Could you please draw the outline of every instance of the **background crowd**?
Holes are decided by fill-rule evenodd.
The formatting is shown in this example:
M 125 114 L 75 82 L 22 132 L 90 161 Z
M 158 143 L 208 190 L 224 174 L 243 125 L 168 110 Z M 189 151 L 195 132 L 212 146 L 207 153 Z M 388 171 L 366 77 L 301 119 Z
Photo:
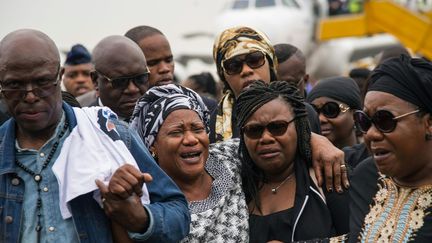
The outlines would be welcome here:
M 242 26 L 225 29 L 214 39 L 213 54 L 218 76 L 200 71 L 184 80 L 176 80 L 174 59 L 168 39 L 160 30 L 150 26 L 136 26 L 119 35 L 105 36 L 90 53 L 82 44 L 73 45 L 62 64 L 57 47 L 50 37 L 38 30 L 24 29 L 11 32 L 0 41 L 0 90 L 1 94 L 0 163 L 0 242 L 127 242 L 131 241 L 172 242 L 432 242 L 432 176 L 432 64 L 427 60 L 410 56 L 404 48 L 383 50 L 375 69 L 354 69 L 348 75 L 323 79 L 307 90 L 308 76 L 305 55 L 290 43 L 272 44 L 265 33 L 250 27 Z

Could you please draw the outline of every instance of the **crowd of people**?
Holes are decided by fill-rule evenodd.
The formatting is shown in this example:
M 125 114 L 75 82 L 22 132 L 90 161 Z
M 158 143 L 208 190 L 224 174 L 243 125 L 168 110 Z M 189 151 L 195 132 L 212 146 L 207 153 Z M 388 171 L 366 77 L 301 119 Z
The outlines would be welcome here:
M 272 44 L 265 34 L 251 27 L 242 26 L 226 29 L 215 39 L 213 54 L 219 82 L 209 73 L 199 72 L 182 81 L 174 80 L 174 59 L 168 39 L 160 30 L 150 26 L 137 26 L 120 35 L 104 37 L 90 53 L 82 44 L 73 45 L 62 64 L 56 45 L 50 37 L 38 30 L 24 29 L 11 32 L 0 41 L 0 120 L 0 242 L 313 242 L 432 242 L 432 116 L 432 64 L 425 59 L 410 57 L 406 50 L 383 54 L 379 64 L 372 70 L 354 70 L 349 75 L 322 79 L 308 92 L 305 86 L 309 79 L 306 58 L 300 50 L 288 43 Z

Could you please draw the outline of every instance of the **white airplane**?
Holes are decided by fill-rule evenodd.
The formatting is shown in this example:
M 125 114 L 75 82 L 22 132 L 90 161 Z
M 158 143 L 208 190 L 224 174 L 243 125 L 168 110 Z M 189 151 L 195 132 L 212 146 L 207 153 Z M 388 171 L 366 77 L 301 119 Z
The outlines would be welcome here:
M 267 35 L 273 44 L 282 43 L 290 43 L 301 49 L 304 53 L 308 54 L 313 46 L 314 33 L 317 20 L 322 17 L 327 16 L 328 8 L 327 0 L 231 0 L 225 7 L 215 21 L 215 29 L 217 34 L 225 29 L 236 26 L 243 25 L 252 27 L 262 31 Z
M 256 28 L 266 33 L 273 44 L 284 43 L 288 43 L 297 47 L 304 52 L 307 58 L 307 63 L 308 71 L 314 78 L 318 79 L 326 77 L 347 74 L 352 67 L 352 63 L 359 59 L 374 56 L 387 47 L 399 45 L 397 40 L 389 35 L 381 35 L 370 37 L 344 38 L 336 39 L 320 43 L 316 43 L 314 34 L 316 27 L 320 19 L 328 16 L 328 4 L 327 0 L 230 0 L 215 21 L 215 29 L 216 35 L 225 29 L 236 26 L 244 25 Z

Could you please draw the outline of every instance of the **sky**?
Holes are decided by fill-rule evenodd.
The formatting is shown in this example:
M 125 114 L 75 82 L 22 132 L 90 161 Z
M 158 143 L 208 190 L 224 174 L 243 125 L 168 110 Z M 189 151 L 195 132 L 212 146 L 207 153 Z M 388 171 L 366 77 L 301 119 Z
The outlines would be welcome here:
M 212 30 L 215 16 L 220 12 L 227 0 L 122 0 L 32 0 L 0 0 L 0 39 L 10 32 L 22 28 L 31 28 L 40 30 L 50 36 L 56 43 L 61 51 L 66 51 L 74 44 L 81 43 L 91 49 L 103 38 L 110 35 L 122 35 L 129 29 L 138 25 L 149 25 L 160 29 L 168 38 L 173 48 L 173 52 L 181 51 L 182 45 L 182 35 L 187 33 Z

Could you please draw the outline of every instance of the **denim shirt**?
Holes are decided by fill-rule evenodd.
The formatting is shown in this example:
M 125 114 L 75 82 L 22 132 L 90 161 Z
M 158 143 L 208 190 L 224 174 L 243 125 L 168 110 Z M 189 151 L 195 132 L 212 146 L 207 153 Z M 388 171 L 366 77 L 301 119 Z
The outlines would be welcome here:
M 26 182 L 25 186 L 23 206 L 23 222 L 20 234 L 20 241 L 28 243 L 37 243 L 37 233 L 35 229 L 38 221 L 36 205 L 37 205 L 38 194 L 37 191 L 39 187 L 42 202 L 40 219 L 42 228 L 41 232 L 41 242 L 56 242 L 69 243 L 78 242 L 78 235 L 76 232 L 75 227 L 71 218 L 64 220 L 60 214 L 59 201 L 59 186 L 53 171 L 51 170 L 53 163 L 57 158 L 61 150 L 63 143 L 70 132 L 68 129 L 60 139 L 59 135 L 63 129 L 65 121 L 65 116 L 63 115 L 61 120 L 56 129 L 53 135 L 39 150 L 31 149 L 22 149 L 16 141 L 16 147 L 17 151 L 16 156 L 17 160 L 31 170 L 41 175 L 42 179 L 39 186 L 32 175 L 19 168 L 16 175 Z M 53 146 L 58 140 L 59 142 L 58 146 L 52 157 L 50 162 L 45 169 L 41 171 L 41 168 L 48 156 Z
M 151 174 L 154 180 L 147 184 L 151 203 L 144 206 L 149 215 L 150 221 L 146 232 L 130 234 L 136 240 L 154 242 L 177 242 L 186 236 L 189 232 L 190 216 L 186 199 L 174 182 L 162 171 L 152 158 L 135 131 L 129 130 L 126 124 L 121 122 L 115 122 L 116 128 L 128 148 L 135 159 L 141 171 Z M 23 226 L 23 208 L 25 181 L 18 174 L 18 169 L 15 162 L 15 121 L 11 118 L 0 127 L 0 242 L 19 242 L 19 236 Z M 93 193 L 88 193 L 72 200 L 69 204 L 72 215 L 72 219 L 79 238 L 80 242 L 112 242 L 110 223 L 103 210 L 93 198 Z M 63 102 L 63 108 L 71 131 L 76 125 L 76 120 L 72 108 Z

